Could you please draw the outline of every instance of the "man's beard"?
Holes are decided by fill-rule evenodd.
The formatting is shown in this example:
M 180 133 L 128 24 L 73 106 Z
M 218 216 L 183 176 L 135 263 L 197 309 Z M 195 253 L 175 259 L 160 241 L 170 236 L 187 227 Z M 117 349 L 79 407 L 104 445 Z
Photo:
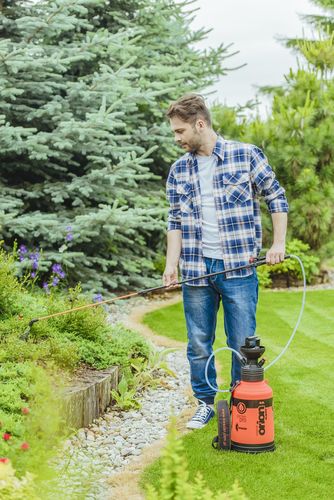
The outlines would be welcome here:
M 197 153 L 201 146 L 201 143 L 199 134 L 196 132 L 195 131 L 193 139 L 188 143 L 188 145 L 192 153 Z

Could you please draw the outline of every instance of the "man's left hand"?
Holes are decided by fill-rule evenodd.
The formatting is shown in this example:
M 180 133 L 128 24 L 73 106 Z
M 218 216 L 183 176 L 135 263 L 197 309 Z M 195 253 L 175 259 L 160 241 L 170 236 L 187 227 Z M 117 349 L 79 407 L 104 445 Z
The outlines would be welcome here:
M 277 264 L 283 261 L 284 260 L 285 252 L 285 245 L 283 244 L 273 244 L 271 248 L 267 251 L 266 256 L 266 262 L 268 265 L 272 265 Z

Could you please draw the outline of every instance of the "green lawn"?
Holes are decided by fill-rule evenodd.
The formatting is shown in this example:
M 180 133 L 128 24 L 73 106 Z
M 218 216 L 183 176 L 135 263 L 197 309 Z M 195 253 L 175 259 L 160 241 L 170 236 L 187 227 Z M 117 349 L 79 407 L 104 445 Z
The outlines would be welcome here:
M 265 374 L 274 391 L 276 452 L 253 455 L 230 452 L 218 452 L 211 447 L 211 439 L 217 432 L 216 418 L 204 429 L 192 432 L 182 438 L 191 476 L 200 470 L 213 491 L 230 489 L 236 478 L 250 499 L 316 499 L 334 498 L 333 391 L 334 306 L 334 290 L 320 290 L 307 292 L 304 315 L 294 340 L 284 357 Z M 257 316 L 257 332 L 266 348 L 265 356 L 269 361 L 277 355 L 288 339 L 298 316 L 302 296 L 301 292 L 281 292 L 261 291 Z M 147 314 L 143 321 L 157 333 L 179 340 L 186 340 L 185 325 L 181 303 Z M 156 486 L 159 481 L 160 463 L 159 459 L 144 471 L 143 482 L 151 482 Z M 217 356 L 223 367 L 222 379 L 229 383 L 230 354 L 224 351 Z M 221 309 L 215 348 L 224 345 L 225 339 Z

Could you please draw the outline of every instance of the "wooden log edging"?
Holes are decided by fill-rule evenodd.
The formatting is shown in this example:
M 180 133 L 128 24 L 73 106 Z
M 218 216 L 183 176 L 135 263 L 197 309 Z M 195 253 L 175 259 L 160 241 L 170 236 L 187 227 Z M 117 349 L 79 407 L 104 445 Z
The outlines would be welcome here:
M 119 372 L 119 368 L 115 366 L 101 371 L 88 370 L 77 380 L 73 382 L 71 386 L 65 389 L 63 400 L 63 412 L 66 423 L 71 428 L 77 429 L 89 426 L 93 420 L 102 416 L 106 409 L 109 405 L 111 400 L 111 390 L 118 388 Z

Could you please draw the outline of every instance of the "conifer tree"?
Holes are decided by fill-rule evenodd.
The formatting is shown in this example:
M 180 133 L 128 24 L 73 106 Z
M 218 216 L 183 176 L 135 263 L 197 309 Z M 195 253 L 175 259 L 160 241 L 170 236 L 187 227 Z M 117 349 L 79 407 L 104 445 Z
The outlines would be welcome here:
M 326 34 L 333 33 L 334 29 L 334 0 L 312 0 L 312 2 L 324 10 L 322 14 L 309 14 L 301 15 L 301 18 L 314 28 L 316 32 L 320 32 Z M 295 48 L 298 52 L 300 43 L 306 41 L 302 38 L 291 38 L 286 40 L 286 46 Z
M 94 290 L 124 288 L 151 285 L 156 251 L 162 248 L 165 237 L 165 223 L 164 174 L 176 150 L 163 115 L 169 101 L 187 90 L 202 89 L 223 73 L 222 62 L 226 54 L 224 47 L 204 53 L 191 48 L 191 43 L 206 35 L 203 30 L 192 33 L 182 12 L 183 6 L 171 0 L 136 0 L 132 2 L 97 0 L 62 0 L 31 2 L 11 2 L 3 0 L 0 22 L 0 125 L 1 129 L 0 224 L 2 237 L 9 247 L 17 239 L 32 251 L 43 250 L 39 264 L 41 273 L 46 273 L 54 262 L 60 263 L 66 268 L 72 282 L 79 280 L 88 288 Z M 31 264 L 34 259 L 23 259 L 22 266 Z
M 285 85 L 262 87 L 262 93 L 272 95 L 272 109 L 269 117 L 264 120 L 260 118 L 246 120 L 227 109 L 218 107 L 213 113 L 218 125 L 227 136 L 231 134 L 237 139 L 255 144 L 263 148 L 280 181 L 286 190 L 290 208 L 288 230 L 289 239 L 297 238 L 310 246 L 322 259 L 332 256 L 334 251 L 333 229 L 334 223 L 334 124 L 333 120 L 334 110 L 334 83 L 333 79 L 334 61 L 334 32 L 329 28 L 333 22 L 334 0 L 328 0 L 321 2 L 328 7 L 326 18 L 326 31 L 321 31 L 311 40 L 291 40 L 287 45 L 293 47 L 301 55 L 298 69 L 289 71 L 285 76 Z M 263 206 L 262 214 L 264 230 L 263 235 L 264 246 L 269 247 L 272 239 L 270 216 Z
M 333 94 L 334 88 L 333 74 L 334 66 L 334 0 L 317 0 L 317 4 L 326 6 L 328 10 L 318 25 L 319 29 L 312 40 L 293 40 L 286 45 L 293 46 L 302 56 L 299 69 L 286 75 L 286 85 L 273 91 L 273 110 L 268 129 L 268 153 L 275 161 L 287 187 L 290 200 L 290 233 L 307 243 L 323 257 L 328 257 L 334 249 L 333 233 L 334 217 L 334 149 L 333 141 L 334 125 L 332 117 L 334 112 Z M 305 20 L 316 21 L 310 16 L 304 16 Z

